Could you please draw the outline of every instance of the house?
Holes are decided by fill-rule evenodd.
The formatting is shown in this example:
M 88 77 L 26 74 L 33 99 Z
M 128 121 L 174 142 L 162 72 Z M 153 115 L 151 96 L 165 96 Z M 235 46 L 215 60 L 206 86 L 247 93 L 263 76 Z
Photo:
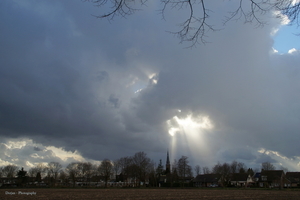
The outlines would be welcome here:
M 231 173 L 230 181 L 232 186 L 243 187 L 245 187 L 250 186 L 254 184 L 254 182 L 250 174 L 246 173 L 233 173 L 232 175 Z
M 16 187 L 18 186 L 18 182 L 17 178 L 12 178 L 2 177 L 0 182 L 2 183 L 1 186 L 2 187 L 4 188 L 9 187 Z
M 202 175 L 198 175 L 194 180 L 193 178 L 193 186 L 196 187 L 207 187 L 218 186 L 219 184 L 220 175 L 218 174 L 200 174 Z
M 275 187 L 282 188 L 291 184 L 291 180 L 290 182 L 285 176 L 285 174 L 283 170 L 262 170 L 260 176 L 260 177 L 258 181 L 259 187 Z
M 261 176 L 261 172 L 256 172 L 253 176 L 252 178 L 254 182 L 258 182 Z
M 125 182 L 128 178 L 128 176 L 123 174 L 123 173 L 118 174 L 120 175 L 116 175 L 116 180 L 114 181 L 119 182 Z
M 299 187 L 300 185 L 300 172 L 288 172 L 286 174 L 286 178 L 291 182 L 290 185 L 291 183 L 290 187 Z

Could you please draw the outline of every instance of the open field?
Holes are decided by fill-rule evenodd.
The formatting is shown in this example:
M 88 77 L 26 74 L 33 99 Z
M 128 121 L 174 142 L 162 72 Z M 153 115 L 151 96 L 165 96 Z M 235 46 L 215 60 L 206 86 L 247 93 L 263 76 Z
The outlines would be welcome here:
M 252 200 L 261 199 L 265 200 L 272 199 L 300 199 L 300 190 L 284 190 L 240 189 L 0 189 L 0 200 L 21 199 L 39 199 L 48 200 L 57 199 L 61 200 L 66 199 L 95 199 L 124 200 L 128 199 L 155 200 L 160 200 L 165 199 L 172 200 L 199 199 L 207 199 L 211 200 L 216 199 L 228 200 L 237 199 L 243 199 Z

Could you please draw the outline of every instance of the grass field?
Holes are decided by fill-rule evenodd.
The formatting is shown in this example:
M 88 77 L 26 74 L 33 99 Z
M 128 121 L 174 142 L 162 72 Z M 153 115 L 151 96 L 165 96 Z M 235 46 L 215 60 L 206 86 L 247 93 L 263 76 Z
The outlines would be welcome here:
M 254 189 L 0 189 L 0 200 L 21 199 L 41 199 L 45 200 L 49 199 L 53 200 L 74 199 L 94 199 L 117 200 L 130 200 L 135 199 L 148 200 L 162 200 L 166 199 L 170 200 L 201 199 L 210 199 L 208 200 L 218 199 L 222 200 L 241 199 L 253 200 L 260 199 L 266 200 L 281 199 L 300 199 L 300 190 L 286 190 L 288 189 L 280 190 Z

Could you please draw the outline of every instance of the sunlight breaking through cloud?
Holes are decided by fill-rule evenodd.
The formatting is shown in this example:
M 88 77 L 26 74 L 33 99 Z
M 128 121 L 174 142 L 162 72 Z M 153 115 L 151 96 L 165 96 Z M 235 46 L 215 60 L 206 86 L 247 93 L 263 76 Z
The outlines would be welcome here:
M 189 115 L 188 115 L 184 118 L 180 118 L 177 116 L 175 116 L 171 119 L 167 121 L 167 123 L 169 127 L 169 131 L 168 131 L 171 136 L 173 136 L 178 132 L 182 132 L 186 134 L 189 134 L 197 132 L 203 130 L 208 130 L 213 128 L 212 122 L 210 121 L 209 117 L 205 116 L 199 116 L 195 118 L 194 119 L 190 113 Z
M 171 154 L 175 155 L 180 152 L 184 149 L 190 153 L 191 157 L 195 158 L 198 156 L 202 156 L 202 157 L 206 156 L 210 154 L 207 150 L 207 136 L 205 133 L 213 129 L 213 124 L 211 120 L 208 116 L 198 115 L 194 115 L 191 113 L 186 115 L 182 115 L 182 111 L 178 109 L 178 116 L 176 115 L 170 119 L 166 121 L 167 126 L 169 135 L 172 136 L 170 142 Z

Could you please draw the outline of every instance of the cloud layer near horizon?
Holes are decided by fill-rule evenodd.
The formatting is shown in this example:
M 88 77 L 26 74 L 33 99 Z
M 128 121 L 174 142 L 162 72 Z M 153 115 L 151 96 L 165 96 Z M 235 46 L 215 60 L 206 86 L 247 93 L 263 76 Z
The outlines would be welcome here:
M 156 161 L 165 157 L 166 149 L 172 149 L 172 159 L 185 155 L 189 156 L 193 163 L 208 167 L 220 161 L 242 160 L 248 167 L 257 166 L 264 161 L 271 161 L 278 165 L 282 164 L 293 170 L 299 169 L 299 157 L 298 132 L 300 128 L 300 94 L 299 51 L 295 50 L 283 55 L 272 52 L 271 32 L 280 26 L 280 22 L 270 18 L 270 24 L 262 28 L 255 29 L 252 25 L 245 25 L 241 22 L 228 23 L 224 30 L 209 33 L 208 39 L 211 43 L 198 46 L 194 49 L 183 49 L 184 45 L 179 45 L 177 39 L 164 31 L 174 28 L 178 19 L 170 12 L 168 21 L 162 21 L 155 11 L 157 5 L 150 4 L 148 8 L 126 19 L 117 19 L 112 23 L 94 18 L 90 15 L 100 12 L 91 3 L 79 1 L 1 1 L 0 6 L 1 30 L 0 45 L 1 58 L 0 63 L 0 135 L 3 139 L 2 145 L 16 140 L 33 141 L 28 143 L 28 147 L 34 148 L 33 142 L 45 148 L 51 146 L 77 152 L 86 159 L 101 160 L 105 158 L 114 159 L 143 151 Z M 206 130 L 188 130 L 181 127 L 181 131 L 171 137 L 168 133 L 169 127 L 167 121 L 176 116 L 180 119 L 185 119 L 189 114 L 195 119 L 200 116 L 210 117 L 214 129 Z M 23 164 L 25 158 L 32 163 L 37 163 L 25 149 L 18 153 L 22 162 L 16 162 L 12 156 L 8 157 L 1 155 L 1 162 Z M 211 4 L 212 8 L 220 12 L 210 19 L 212 24 L 219 24 L 226 11 L 226 5 Z M 43 163 L 55 158 L 44 156 Z M 191 132 L 198 132 L 197 136 L 192 136 Z

